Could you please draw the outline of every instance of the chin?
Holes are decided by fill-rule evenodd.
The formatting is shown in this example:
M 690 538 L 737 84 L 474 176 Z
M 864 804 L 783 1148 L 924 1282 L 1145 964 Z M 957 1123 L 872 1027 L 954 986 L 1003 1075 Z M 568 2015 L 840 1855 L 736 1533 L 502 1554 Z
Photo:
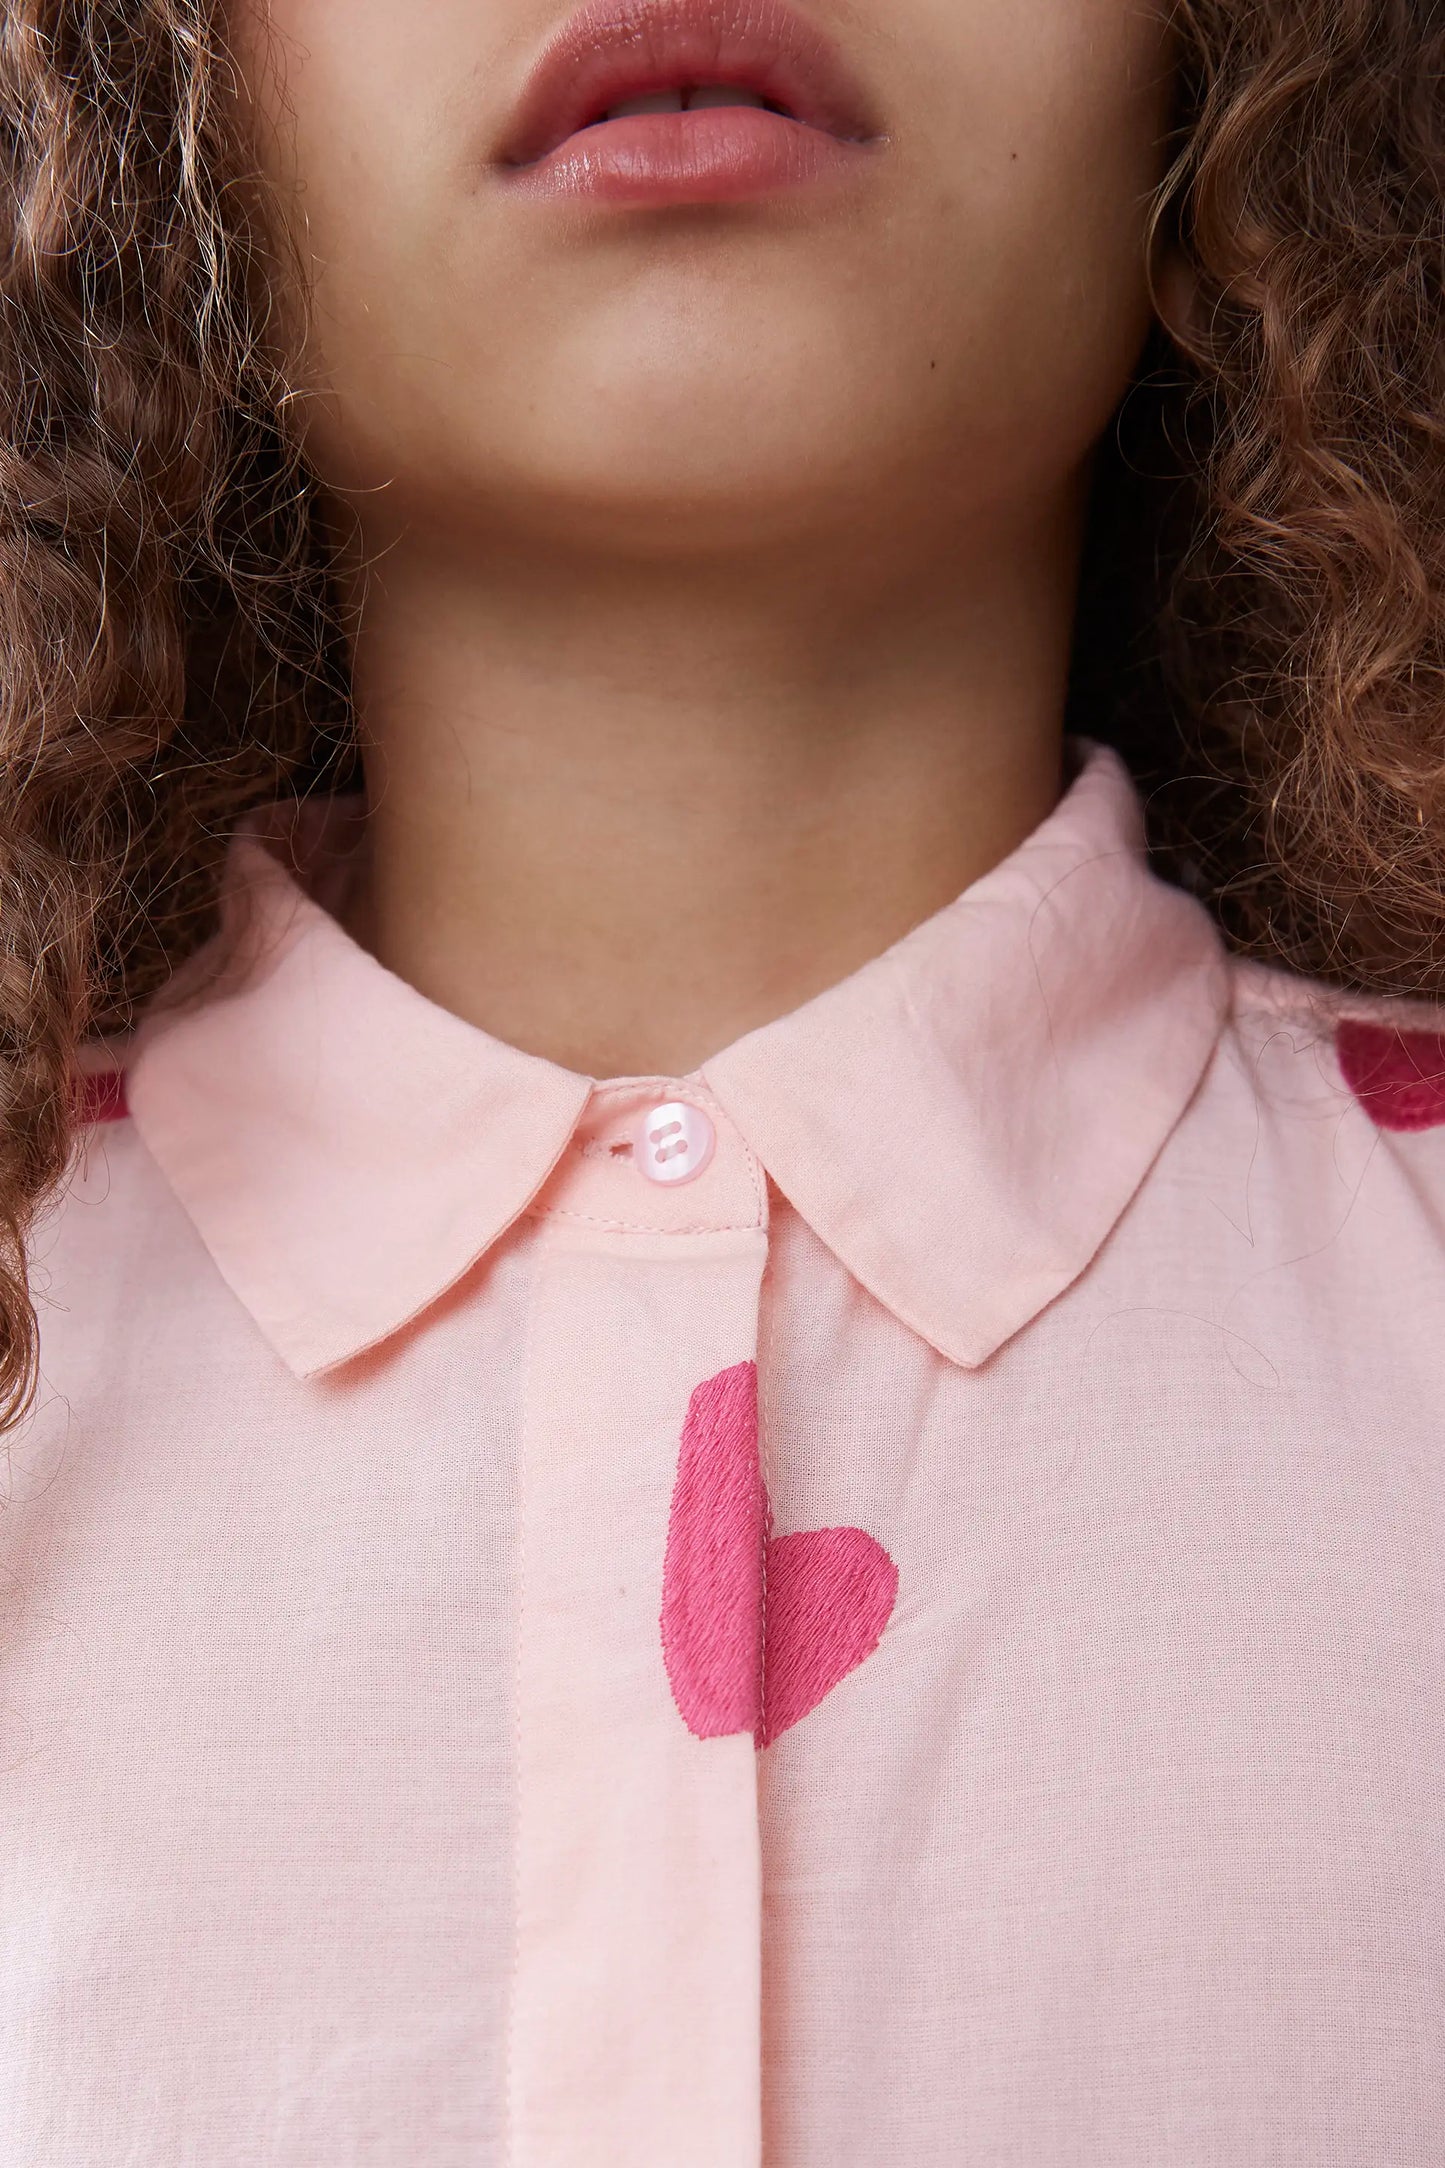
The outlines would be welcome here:
M 846 474 L 831 471 L 827 445 L 799 428 L 777 431 L 781 451 L 769 431 L 712 433 L 701 443 L 695 425 L 686 441 L 670 441 L 660 432 L 607 439 L 599 432 L 583 444 L 530 446 L 513 441 L 506 474 L 483 486 L 496 502 L 504 497 L 506 521 L 565 544 L 641 555 L 757 551 L 771 542 L 834 530 L 853 497 Z
M 674 565 L 715 561 L 762 563 L 770 551 L 816 545 L 836 522 L 820 517 L 808 502 L 775 491 L 769 498 L 680 488 L 670 496 L 657 492 L 644 500 L 619 488 L 616 493 L 561 500 L 535 491 L 517 519 L 508 513 L 509 525 L 549 547 L 595 557 L 602 554 L 617 567 L 629 561 Z

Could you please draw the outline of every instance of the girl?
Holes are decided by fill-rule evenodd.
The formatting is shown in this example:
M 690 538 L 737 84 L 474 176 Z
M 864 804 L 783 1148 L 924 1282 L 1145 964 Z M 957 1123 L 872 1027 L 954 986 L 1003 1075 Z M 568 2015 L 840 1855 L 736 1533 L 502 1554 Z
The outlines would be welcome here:
M 1445 386 L 1441 9 L 1431 0 L 654 0 L 9 0 L 3 15 L 3 1036 L 8 1444 L 0 1679 L 0 2158 L 15 2168 L 1285 2168 L 1423 2168 L 1443 2155 L 1445 1045 L 1430 1007 L 1442 964 Z

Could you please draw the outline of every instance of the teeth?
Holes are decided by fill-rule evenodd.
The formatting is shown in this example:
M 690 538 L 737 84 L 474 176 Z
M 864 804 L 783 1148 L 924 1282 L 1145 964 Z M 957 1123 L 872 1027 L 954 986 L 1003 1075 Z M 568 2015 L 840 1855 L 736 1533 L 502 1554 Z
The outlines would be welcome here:
M 706 86 L 690 91 L 688 99 L 688 109 L 735 107 L 744 106 L 761 108 L 764 104 L 763 98 L 754 93 L 728 86 Z
M 731 86 L 710 85 L 659 93 L 619 103 L 602 116 L 604 120 L 656 114 L 675 113 L 706 108 L 743 107 L 763 107 L 766 101 L 757 94 Z
M 684 109 L 684 93 L 680 90 L 641 97 L 615 105 L 603 117 L 608 120 L 645 115 L 668 113 L 681 113 Z

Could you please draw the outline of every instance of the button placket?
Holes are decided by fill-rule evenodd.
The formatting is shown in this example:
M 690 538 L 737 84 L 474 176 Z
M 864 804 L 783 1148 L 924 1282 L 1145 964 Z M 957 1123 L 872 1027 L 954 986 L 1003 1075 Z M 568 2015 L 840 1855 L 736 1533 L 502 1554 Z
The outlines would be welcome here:
M 694 1091 L 692 1078 L 655 1077 L 606 1081 L 596 1086 L 569 1146 L 528 1209 L 533 1216 L 573 1218 L 598 1226 L 609 1224 L 623 1232 L 653 1231 L 660 1235 L 767 1224 L 764 1170 L 744 1139 L 700 1082 Z
M 664 1095 L 678 1086 L 663 1077 L 602 1087 L 547 1198 L 531 1299 L 518 1486 L 516 1909 L 508 2061 L 508 2159 L 513 2168 L 582 2168 L 643 2158 L 695 2168 L 757 2168 L 761 2157 L 761 1869 L 755 1737 L 750 1725 L 720 1735 L 694 1730 L 674 1696 L 664 1636 L 667 1546 L 687 1418 L 700 1383 L 756 1360 L 761 1285 L 767 1258 L 767 1200 L 746 1147 L 725 1116 Z M 708 1182 L 672 1197 L 711 1164 Z

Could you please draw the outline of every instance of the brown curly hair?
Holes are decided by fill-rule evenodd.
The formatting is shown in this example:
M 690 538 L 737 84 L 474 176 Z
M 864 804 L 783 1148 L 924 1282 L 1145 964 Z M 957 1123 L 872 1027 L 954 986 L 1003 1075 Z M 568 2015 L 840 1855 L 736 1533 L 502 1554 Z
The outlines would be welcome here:
M 302 285 L 252 159 L 215 0 L 6 0 L 0 19 L 0 132 L 8 165 L 0 271 L 0 1427 L 23 1412 L 34 1390 L 36 1333 L 25 1254 L 37 1211 L 63 1177 L 74 1144 L 76 1056 L 88 1037 L 122 1029 L 215 929 L 220 859 L 241 811 L 276 794 L 356 780 L 344 624 L 314 482 L 286 427 L 288 388 L 267 348 L 271 296 Z M 1156 208 L 1156 235 L 1181 245 L 1200 283 L 1185 355 L 1157 337 L 1100 459 L 1071 694 L 1074 725 L 1121 744 L 1146 789 L 1157 845 L 1175 874 L 1211 897 L 1231 938 L 1351 986 L 1433 992 L 1445 977 L 1445 730 L 1440 726 L 1445 609 L 1444 7 L 1435 0 L 1178 0 L 1181 70 L 1176 155 Z

